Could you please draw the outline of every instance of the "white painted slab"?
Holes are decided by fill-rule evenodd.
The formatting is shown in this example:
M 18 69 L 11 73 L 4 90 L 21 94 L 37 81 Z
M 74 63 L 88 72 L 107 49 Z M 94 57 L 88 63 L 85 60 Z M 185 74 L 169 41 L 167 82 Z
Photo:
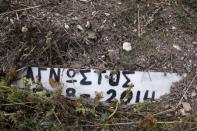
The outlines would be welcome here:
M 186 75 L 180 76 L 175 73 L 150 72 L 128 71 L 117 71 L 114 73 L 108 70 L 104 71 L 105 73 L 100 74 L 94 69 L 89 70 L 83 69 L 79 70 L 64 68 L 44 68 L 32 67 L 27 69 L 26 69 L 18 74 L 21 77 L 25 76 L 29 78 L 30 84 L 32 88 L 36 88 L 35 82 L 38 82 L 40 79 L 40 82 L 45 89 L 49 91 L 53 91 L 56 87 L 52 87 L 49 81 L 49 79 L 57 83 L 61 83 L 61 86 L 58 87 L 62 89 L 62 94 L 65 96 L 73 96 L 78 97 L 85 94 L 90 96 L 92 98 L 96 97 L 97 92 L 101 92 L 103 96 L 102 101 L 107 101 L 105 100 L 111 101 L 111 99 L 115 99 L 119 100 L 125 96 L 128 85 L 133 84 L 134 86 L 132 89 L 132 96 L 130 96 L 131 100 L 128 100 L 126 104 L 130 103 L 131 104 L 139 102 L 143 102 L 147 98 L 153 99 L 157 99 L 162 96 L 166 94 L 170 93 L 170 88 L 173 82 L 177 82 L 182 79 Z M 18 80 L 17 85 L 22 88 L 24 87 L 22 80 Z M 119 73 L 119 80 L 116 79 Z M 112 74 L 110 78 L 110 73 L 114 74 Z M 127 87 L 123 87 L 124 84 Z M 57 74 L 59 70 L 59 75 Z M 50 76 L 51 73 L 51 78 Z M 109 79 L 112 78 L 114 79 Z

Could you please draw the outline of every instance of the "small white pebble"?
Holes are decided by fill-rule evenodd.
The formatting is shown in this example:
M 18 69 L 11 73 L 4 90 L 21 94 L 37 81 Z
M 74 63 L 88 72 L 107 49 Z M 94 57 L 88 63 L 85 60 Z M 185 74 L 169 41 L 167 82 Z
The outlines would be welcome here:
M 80 29 L 78 30 L 83 31 L 83 27 L 81 25 L 77 25 L 77 29 Z
M 133 32 L 137 32 L 137 29 L 134 29 Z
M 110 13 L 103 13 L 107 16 L 110 16 Z
M 132 50 L 131 43 L 127 42 L 124 42 L 123 45 L 123 50 L 127 51 L 131 51 Z
M 28 31 L 28 29 L 25 25 L 24 27 L 22 27 L 21 31 L 24 33 Z
M 11 17 L 10 21 L 13 25 L 14 23 L 14 21 Z
M 180 46 L 173 44 L 173 47 L 178 50 L 181 51 L 181 50 Z
M 105 58 L 105 55 L 102 55 L 101 58 Z
M 65 29 L 69 29 L 69 25 L 65 23 L 64 25 Z
M 197 95 L 195 91 L 194 90 L 191 94 L 191 97 L 195 97 Z
M 192 110 L 191 105 L 187 102 L 182 102 L 182 105 L 185 111 L 187 111 L 187 112 Z
M 72 18 L 72 20 L 78 20 L 79 18 L 75 16 L 75 17 Z
M 118 5 L 121 5 L 122 3 L 123 2 L 118 2 Z
M 186 114 L 184 109 L 181 109 L 179 110 L 181 115 L 184 116 L 186 116 Z
M 94 17 L 97 13 L 97 11 L 93 11 L 92 14 Z
M 79 0 L 82 2 L 86 2 L 86 3 L 90 1 L 88 0 Z
M 172 26 L 172 30 L 176 30 L 177 28 L 174 26 Z
M 85 26 L 86 28 L 90 28 L 91 26 L 90 22 L 88 21 L 87 21 Z

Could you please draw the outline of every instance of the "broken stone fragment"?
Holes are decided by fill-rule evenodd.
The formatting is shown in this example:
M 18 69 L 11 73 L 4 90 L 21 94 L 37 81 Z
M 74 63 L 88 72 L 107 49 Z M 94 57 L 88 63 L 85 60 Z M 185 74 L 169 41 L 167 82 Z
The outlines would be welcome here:
M 178 50 L 181 51 L 181 50 L 180 46 L 173 44 L 173 47 Z
M 183 109 L 187 112 L 188 112 L 192 110 L 191 105 L 187 102 L 182 102 Z
M 28 29 L 25 25 L 24 27 L 22 27 L 21 31 L 24 33 L 28 31 Z
M 196 45 L 197 43 L 196 41 L 193 41 L 192 44 Z
M 176 30 L 177 28 L 174 26 L 172 26 L 172 30 Z
M 65 29 L 69 29 L 69 26 L 66 22 L 64 25 Z
M 195 97 L 197 95 L 195 91 L 194 90 L 191 94 L 191 97 Z
M 110 13 L 103 13 L 107 16 L 110 16 Z
M 11 17 L 10 22 L 12 24 L 14 24 L 14 21 Z
M 180 109 L 179 111 L 182 116 L 186 116 L 186 113 L 184 109 Z
M 91 29 L 91 25 L 89 21 L 88 20 L 85 26 L 85 27 L 89 29 L 90 27 Z
M 123 45 L 123 50 L 127 51 L 131 51 L 132 50 L 131 43 L 127 42 L 124 42 Z
M 84 30 L 82 26 L 81 25 L 77 25 L 77 29 L 80 31 L 83 31 Z

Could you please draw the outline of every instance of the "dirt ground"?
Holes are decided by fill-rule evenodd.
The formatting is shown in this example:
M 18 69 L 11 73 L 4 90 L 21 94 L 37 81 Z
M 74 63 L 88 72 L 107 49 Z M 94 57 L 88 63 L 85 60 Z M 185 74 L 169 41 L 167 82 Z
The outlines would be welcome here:
M 195 117 L 197 112 L 197 24 L 197 1 L 193 0 L 189 1 L 185 0 L 150 0 L 152 1 L 143 0 L 73 0 L 12 0 L 10 6 L 0 13 L 0 64 L 2 72 L 9 72 L 11 68 L 18 70 L 27 66 L 45 66 L 66 67 L 79 68 L 83 67 L 88 68 L 111 69 L 130 69 L 148 71 L 158 71 L 162 72 L 187 73 L 187 77 L 182 81 L 173 85 L 170 94 L 153 103 L 146 104 L 144 109 L 135 111 L 136 114 L 143 115 L 149 112 L 153 112 L 159 120 L 181 120 L 184 118 Z M 125 51 L 122 46 L 124 42 L 131 42 L 132 51 Z M 184 124 L 172 128 L 179 130 L 188 130 L 188 125 L 183 128 Z M 185 109 L 184 103 L 188 103 L 191 109 Z M 191 130 L 197 130 L 197 127 L 192 127 Z M 137 109 L 131 108 L 132 111 Z M 138 118 L 133 118 L 134 121 Z

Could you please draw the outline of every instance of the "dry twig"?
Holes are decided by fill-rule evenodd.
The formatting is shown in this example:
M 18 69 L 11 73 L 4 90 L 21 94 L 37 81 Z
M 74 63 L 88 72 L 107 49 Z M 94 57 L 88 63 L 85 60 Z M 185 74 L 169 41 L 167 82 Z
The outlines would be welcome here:
M 16 10 L 5 12 L 1 13 L 0 16 L 7 15 L 12 13 L 16 13 L 21 11 L 25 11 L 28 10 L 42 7 L 44 5 L 36 5 L 38 6 L 33 6 L 29 7 Z

